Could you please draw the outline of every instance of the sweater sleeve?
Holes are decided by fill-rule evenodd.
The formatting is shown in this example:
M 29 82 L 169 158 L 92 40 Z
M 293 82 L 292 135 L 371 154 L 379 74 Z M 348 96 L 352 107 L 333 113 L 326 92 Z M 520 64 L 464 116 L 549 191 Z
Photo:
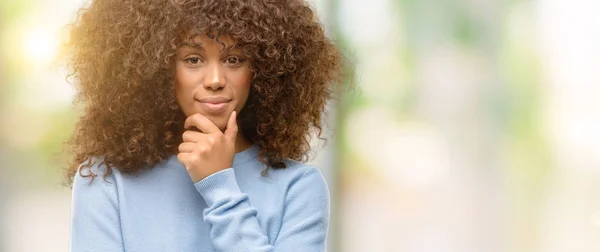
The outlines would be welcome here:
M 330 214 L 329 195 L 329 190 L 325 180 L 320 171 L 312 167 L 304 173 L 302 177 L 292 183 L 288 189 L 286 200 L 286 204 L 283 216 L 283 221 L 281 229 L 277 238 L 274 242 L 277 251 L 287 251 L 291 252 L 298 251 L 313 251 L 317 252 L 326 251 Z
M 267 236 L 262 233 L 257 218 L 257 210 L 249 204 L 249 199 L 247 194 L 241 192 L 237 183 L 234 172 L 232 168 L 228 168 L 211 175 L 195 183 L 195 187 L 205 200 L 208 206 L 204 211 L 204 220 L 210 227 L 210 237 L 215 251 L 239 252 L 246 251 L 253 251 L 258 252 L 273 251 L 273 247 L 269 244 Z
M 326 251 L 326 241 L 329 219 L 329 194 L 326 183 L 319 171 L 315 169 L 308 170 L 304 175 L 292 183 L 288 189 L 281 228 L 277 239 L 270 244 L 267 236 L 262 233 L 257 218 L 257 210 L 249 204 L 249 199 L 247 194 L 241 192 L 236 182 L 233 169 L 229 168 L 214 174 L 196 183 L 196 188 L 207 203 L 208 207 L 204 212 L 204 218 L 210 227 L 210 234 L 214 249 L 218 251 L 303 251 Z
M 113 175 L 108 176 L 105 181 L 103 177 L 104 172 L 97 172 L 98 169 L 92 169 L 98 176 L 91 181 L 91 177 L 82 177 L 78 172 L 75 176 L 72 191 L 71 224 L 70 252 L 104 252 L 109 251 L 113 252 L 124 251 L 120 226 L 120 221 L 118 209 L 118 201 L 115 181 Z M 96 163 L 92 168 L 98 168 Z

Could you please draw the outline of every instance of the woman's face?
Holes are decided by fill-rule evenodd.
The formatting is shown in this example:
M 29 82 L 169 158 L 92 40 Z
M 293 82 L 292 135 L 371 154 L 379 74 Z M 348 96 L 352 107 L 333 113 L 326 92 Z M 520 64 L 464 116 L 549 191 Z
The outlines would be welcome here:
M 183 113 L 188 117 L 196 113 L 204 115 L 223 131 L 226 127 L 230 114 L 235 110 L 239 113 L 246 103 L 249 93 L 252 76 L 250 60 L 237 49 L 227 50 L 235 44 L 229 36 L 221 36 L 220 40 L 225 46 L 216 41 L 205 36 L 197 36 L 193 42 L 198 45 L 188 44 L 184 45 L 178 49 L 176 57 L 176 74 L 175 89 L 177 101 Z

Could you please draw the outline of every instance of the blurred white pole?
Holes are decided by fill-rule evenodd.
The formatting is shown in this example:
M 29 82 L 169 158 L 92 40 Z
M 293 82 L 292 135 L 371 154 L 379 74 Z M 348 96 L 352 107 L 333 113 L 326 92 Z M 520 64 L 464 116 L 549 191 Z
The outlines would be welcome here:
M 536 0 L 534 2 L 538 21 L 539 37 L 545 81 L 545 131 L 549 136 L 555 165 L 541 219 L 542 223 L 541 246 L 543 252 L 583 251 L 600 251 L 600 107 L 600 14 L 600 0 L 574 0 L 570 1 L 552 0 Z
M 413 37 L 416 63 L 417 114 L 439 131 L 450 147 L 449 175 L 441 184 L 435 195 L 444 200 L 437 200 L 432 203 L 436 208 L 431 217 L 441 220 L 438 224 L 444 231 L 443 235 L 431 231 L 432 236 L 445 241 L 445 246 L 440 246 L 437 251 L 426 246 L 428 239 L 424 239 L 419 252 L 440 251 L 498 252 L 505 251 L 507 246 L 505 237 L 507 200 L 502 191 L 503 166 L 500 155 L 501 151 L 501 130 L 498 126 L 500 121 L 493 113 L 493 106 L 502 99 L 503 82 L 499 70 L 500 23 L 502 19 L 503 8 L 502 1 L 495 0 L 473 1 L 453 1 L 444 8 L 438 5 L 438 1 L 414 0 L 414 5 L 418 9 L 413 16 Z M 466 29 L 463 39 L 456 34 L 457 29 Z M 464 27 L 458 27 L 458 19 L 468 20 Z M 418 16 L 426 13 L 430 15 Z

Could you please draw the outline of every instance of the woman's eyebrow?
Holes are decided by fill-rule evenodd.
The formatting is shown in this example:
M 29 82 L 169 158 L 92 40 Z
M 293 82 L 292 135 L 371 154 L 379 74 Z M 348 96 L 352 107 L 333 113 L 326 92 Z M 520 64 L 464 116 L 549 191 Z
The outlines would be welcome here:
M 234 44 L 235 45 L 230 45 L 225 47 L 224 49 L 223 47 L 222 53 L 240 53 L 242 52 L 241 49 Z
M 203 52 L 206 52 L 206 50 L 202 45 L 201 43 L 198 43 L 186 41 L 181 44 L 183 44 L 182 47 L 187 47 L 199 50 Z M 231 53 L 231 52 L 235 53 L 239 53 L 241 52 L 240 48 L 233 44 L 234 45 L 224 46 L 224 48 L 219 51 L 223 54 Z
M 205 49 L 202 45 L 201 43 L 187 42 L 188 41 L 184 42 L 183 41 L 183 46 L 188 47 L 189 47 L 203 51 L 205 51 Z

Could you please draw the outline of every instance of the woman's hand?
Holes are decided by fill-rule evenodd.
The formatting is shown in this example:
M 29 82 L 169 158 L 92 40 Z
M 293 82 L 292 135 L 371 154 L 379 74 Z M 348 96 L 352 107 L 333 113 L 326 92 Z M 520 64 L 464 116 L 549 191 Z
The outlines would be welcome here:
M 203 115 L 198 113 L 189 116 L 185 121 L 184 128 L 188 129 L 193 126 L 197 127 L 201 132 L 191 130 L 187 130 L 182 134 L 183 139 L 182 143 L 178 146 L 179 153 L 177 157 L 179 161 L 186 169 L 193 182 L 195 183 L 219 171 L 232 167 L 235 150 L 235 145 L 238 128 L 236 120 L 236 112 L 233 111 L 229 119 L 224 133 L 211 121 Z

